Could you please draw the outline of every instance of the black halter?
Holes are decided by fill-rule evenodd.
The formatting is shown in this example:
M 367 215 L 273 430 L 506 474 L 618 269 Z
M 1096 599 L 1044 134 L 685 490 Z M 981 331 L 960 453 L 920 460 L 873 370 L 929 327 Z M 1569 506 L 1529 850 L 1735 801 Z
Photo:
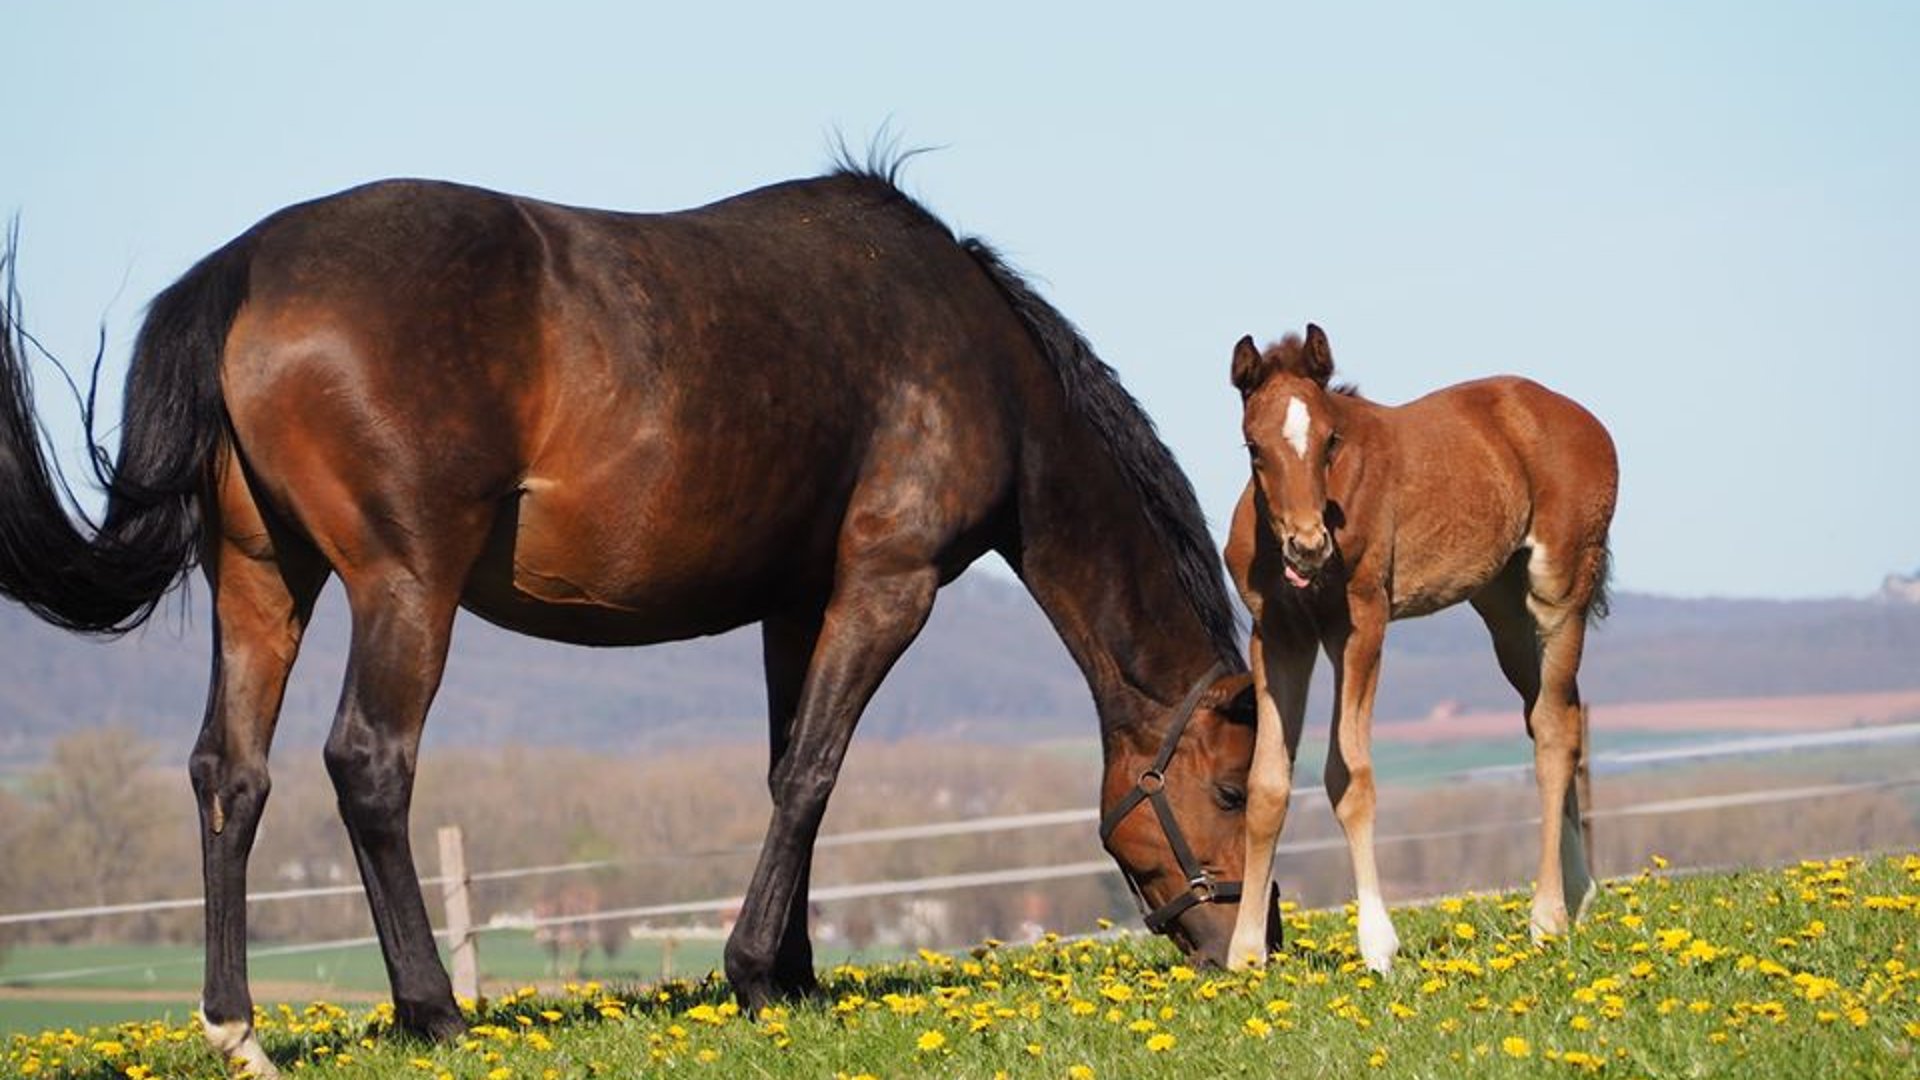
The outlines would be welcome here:
M 1155 934 L 1165 933 L 1177 918 L 1193 906 L 1204 903 L 1235 903 L 1241 899 L 1241 881 L 1215 881 L 1200 863 L 1183 835 L 1165 792 L 1165 771 L 1203 693 L 1228 670 L 1218 663 L 1192 687 L 1180 707 L 1151 766 L 1141 774 L 1133 787 L 1101 818 L 1100 833 L 1103 845 L 1127 815 L 1143 802 L 1150 803 L 1188 885 L 1185 890 L 1157 908 L 1150 909 L 1144 894 L 1130 872 L 1122 872 L 1143 914 L 1145 926 Z

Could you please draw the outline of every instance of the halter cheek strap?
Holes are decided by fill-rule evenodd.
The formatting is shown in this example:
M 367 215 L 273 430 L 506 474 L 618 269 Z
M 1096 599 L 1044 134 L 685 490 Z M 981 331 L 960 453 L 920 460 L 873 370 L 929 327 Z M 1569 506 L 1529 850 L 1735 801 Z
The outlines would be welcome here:
M 1128 792 L 1101 819 L 1100 836 L 1104 844 L 1124 819 L 1144 802 L 1151 806 L 1186 881 L 1186 888 L 1164 904 L 1152 909 L 1133 874 L 1122 871 L 1140 909 L 1147 929 L 1157 934 L 1164 933 L 1184 912 L 1201 903 L 1235 903 L 1241 899 L 1242 881 L 1215 881 L 1194 854 L 1181 829 L 1165 791 L 1165 771 L 1204 692 L 1228 672 L 1224 664 L 1216 663 L 1189 691 L 1167 731 L 1157 756 Z

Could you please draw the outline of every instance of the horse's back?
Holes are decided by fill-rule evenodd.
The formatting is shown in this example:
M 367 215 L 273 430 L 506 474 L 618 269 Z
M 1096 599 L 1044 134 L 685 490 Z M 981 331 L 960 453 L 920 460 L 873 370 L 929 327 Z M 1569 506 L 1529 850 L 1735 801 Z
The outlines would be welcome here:
M 470 607 L 532 634 L 595 641 L 647 641 L 715 631 L 760 617 L 775 592 L 830 585 L 838 531 L 850 501 L 883 460 L 901 488 L 938 493 L 936 527 L 964 533 L 995 512 L 1011 474 L 1015 419 L 1007 404 L 1015 356 L 1033 345 L 990 281 L 942 225 L 885 185 L 858 176 L 781 184 L 690 211 L 650 216 L 575 209 L 454 185 L 404 180 L 371 185 L 276 214 L 255 230 L 251 295 L 230 337 L 225 367 L 229 409 L 244 455 L 336 564 L 362 562 L 425 531 L 477 529 L 486 539 L 466 585 Z

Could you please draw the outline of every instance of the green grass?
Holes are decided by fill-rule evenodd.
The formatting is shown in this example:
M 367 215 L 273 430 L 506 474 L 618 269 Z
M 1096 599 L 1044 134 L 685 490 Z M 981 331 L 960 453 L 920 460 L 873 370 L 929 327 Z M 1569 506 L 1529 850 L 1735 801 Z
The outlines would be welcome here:
M 828 971 L 824 1000 L 751 1019 L 738 1014 L 716 979 L 651 987 L 580 984 L 555 997 L 511 993 L 480 1008 L 468 1038 L 432 1047 L 395 1035 L 383 1007 L 357 1013 L 324 1004 L 261 1013 L 261 1039 L 282 1068 L 344 1076 L 520 1077 L 797 1075 L 1122 1077 L 1303 1076 L 1914 1076 L 1920 1060 L 1920 857 L 1823 863 L 1726 876 L 1672 877 L 1653 872 L 1607 885 L 1576 934 L 1538 948 L 1527 942 L 1524 897 L 1479 897 L 1395 913 L 1404 948 L 1393 974 L 1374 977 L 1357 964 L 1348 914 L 1291 913 L 1286 946 L 1263 973 L 1193 972 L 1162 942 L 1133 935 L 1014 948 L 985 945 L 971 953 Z M 223 1069 L 190 1029 L 134 1024 L 82 1034 L 19 1036 L 0 1059 L 0 1073 L 87 1078 L 134 1075 L 218 1077 Z
M 203 971 L 200 945 L 22 945 L 11 948 L 0 964 L 0 985 L 159 990 L 176 989 L 196 995 Z M 273 945 L 258 945 L 249 966 L 254 980 L 313 984 L 332 990 L 385 992 L 388 983 L 380 953 L 373 945 L 281 956 L 270 955 Z M 514 982 L 546 978 L 551 974 L 548 955 L 527 933 L 499 933 L 482 936 L 480 943 L 483 969 L 489 977 Z M 654 978 L 661 969 L 661 949 L 656 941 L 626 943 L 613 958 L 592 949 L 576 972 L 570 968 L 565 974 L 604 979 Z M 694 939 L 677 944 L 674 963 L 681 970 L 703 971 L 719 962 L 721 942 Z M 95 968 L 115 969 L 97 974 L 38 983 L 30 976 Z

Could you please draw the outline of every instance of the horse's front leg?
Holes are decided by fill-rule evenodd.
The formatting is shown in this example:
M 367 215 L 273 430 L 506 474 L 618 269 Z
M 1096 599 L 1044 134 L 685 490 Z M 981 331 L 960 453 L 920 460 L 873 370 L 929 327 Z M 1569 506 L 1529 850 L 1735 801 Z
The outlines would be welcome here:
M 353 625 L 346 686 L 323 754 L 336 790 L 340 813 L 349 834 L 388 971 L 398 1026 L 422 1036 L 445 1039 L 467 1029 L 438 953 L 411 852 L 408 824 L 420 736 L 446 660 L 458 592 L 399 568 L 346 580 Z
M 774 798 L 779 794 L 775 781 L 787 752 L 809 664 L 819 639 L 822 615 L 816 610 L 805 614 L 777 614 L 768 616 L 762 623 L 763 659 L 769 710 L 769 789 Z M 810 859 L 802 864 L 777 953 L 772 978 L 777 995 L 802 998 L 818 991 L 818 981 L 813 968 L 807 897 L 811 870 Z
M 926 622 L 938 583 L 937 572 L 929 562 L 901 569 L 898 562 L 877 558 L 863 564 L 843 565 L 825 614 L 782 755 L 772 769 L 773 815 L 747 896 L 725 951 L 725 969 L 741 1005 L 750 1015 L 773 1003 L 791 977 L 775 979 L 794 910 L 805 905 L 804 890 L 818 829 L 858 718 L 882 679 Z
M 1282 628 L 1256 625 L 1248 646 L 1256 693 L 1257 726 L 1254 755 L 1249 777 L 1246 817 L 1245 884 L 1228 955 L 1228 968 L 1237 969 L 1264 963 L 1270 946 L 1267 923 L 1270 905 L 1266 901 L 1271 880 L 1275 846 L 1283 829 L 1289 804 L 1295 755 L 1302 729 L 1315 648 L 1310 638 L 1300 642 Z
M 1398 938 L 1380 892 L 1374 849 L 1376 791 L 1371 752 L 1371 718 L 1388 610 L 1384 597 L 1350 597 L 1350 624 L 1345 634 L 1328 642 L 1328 652 L 1336 673 L 1336 704 L 1325 775 L 1327 793 L 1349 844 L 1358 900 L 1358 938 L 1362 958 L 1370 969 L 1383 973 L 1389 970 L 1398 947 Z

